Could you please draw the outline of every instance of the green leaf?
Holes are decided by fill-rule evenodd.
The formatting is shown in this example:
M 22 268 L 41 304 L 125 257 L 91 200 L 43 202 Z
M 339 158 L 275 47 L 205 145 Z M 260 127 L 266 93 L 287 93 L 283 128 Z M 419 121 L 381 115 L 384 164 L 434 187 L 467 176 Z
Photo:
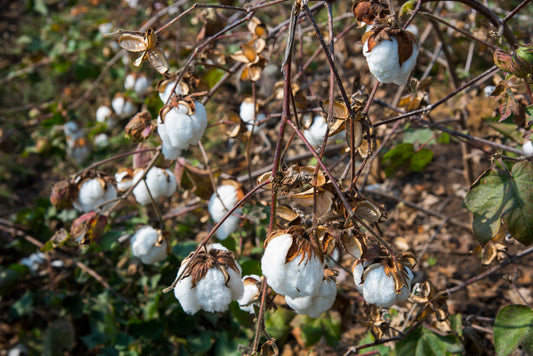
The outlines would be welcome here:
M 431 129 L 427 128 L 421 129 L 416 129 L 410 128 L 404 131 L 403 140 L 404 143 L 421 144 L 426 144 L 431 145 L 436 143 L 435 135 Z
M 502 219 L 508 232 L 517 240 L 526 245 L 533 243 L 533 188 L 533 164 L 529 162 L 519 162 L 514 165 L 510 174 L 506 171 L 487 171 L 473 184 L 465 198 L 465 206 L 474 214 L 473 229 L 476 237 L 483 245 L 491 240 L 500 230 Z
M 283 344 L 287 338 L 290 332 L 291 328 L 290 322 L 294 317 L 294 313 L 287 309 L 279 308 L 274 312 L 267 312 L 265 316 L 265 327 L 268 334 L 274 339 L 279 340 L 280 344 Z
M 396 172 L 401 171 L 405 173 L 412 171 L 417 172 L 423 170 L 431 161 L 433 157 L 433 152 L 427 148 L 423 148 L 417 151 L 416 152 L 412 143 L 401 143 L 396 146 L 384 154 L 382 161 L 385 166 L 385 172 L 388 177 L 393 176 Z
M 341 337 L 342 329 L 342 321 L 340 316 L 338 313 L 334 313 L 328 312 L 321 317 L 321 322 L 324 333 L 324 336 L 329 346 L 335 347 L 339 342 Z
M 382 344 L 374 346 L 365 348 L 364 347 L 364 352 L 370 353 L 371 352 L 377 352 L 378 355 L 393 355 L 393 354 L 392 350 L 388 347 Z M 364 338 L 360 341 L 359 342 L 357 346 L 361 346 L 366 345 L 372 343 L 376 341 L 371 332 L 368 332 Z
M 434 333 L 427 329 L 421 327 L 417 330 L 411 333 L 404 339 L 400 341 L 396 344 L 396 351 L 398 356 L 438 356 L 458 354 L 463 353 L 464 350 L 459 338 L 453 335 L 442 336 Z
M 496 318 L 494 328 L 494 337 L 495 349 L 498 356 L 509 355 L 521 345 L 525 352 L 530 355 L 533 355 L 533 310 L 527 306 L 519 305 L 508 305 L 500 310 Z
M 411 159 L 411 166 L 410 164 L 411 171 L 415 172 L 422 171 L 431 161 L 433 157 L 433 153 L 430 149 L 426 148 L 423 148 L 419 150 L 419 151 L 415 153 Z

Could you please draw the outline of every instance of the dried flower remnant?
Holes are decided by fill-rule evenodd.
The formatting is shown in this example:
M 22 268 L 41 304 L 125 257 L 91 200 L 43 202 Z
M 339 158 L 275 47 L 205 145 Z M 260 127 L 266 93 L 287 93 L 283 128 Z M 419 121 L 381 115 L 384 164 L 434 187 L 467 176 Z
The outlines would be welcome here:
M 378 0 L 364 1 L 358 0 L 354 2 L 352 8 L 352 12 L 359 23 L 361 27 L 365 24 L 370 25 L 374 24 L 376 19 L 378 21 L 383 21 L 389 14 L 389 10 L 387 5 Z
M 59 210 L 63 209 L 67 209 L 72 207 L 72 203 L 74 199 L 78 196 L 78 189 L 77 185 L 72 183 L 68 180 L 63 180 L 58 182 L 53 185 L 51 190 L 50 199 L 51 203 Z
M 135 115 L 128 123 L 125 128 L 125 133 L 127 137 L 134 141 L 141 141 L 146 139 L 152 133 L 154 129 L 154 125 L 152 123 L 152 118 L 149 112 L 144 111 Z
M 208 210 L 214 222 L 217 223 L 227 214 L 244 195 L 240 184 L 234 181 L 225 180 L 222 185 L 217 188 L 217 192 L 211 196 L 208 206 Z M 238 226 L 242 212 L 241 208 L 237 208 L 224 222 L 216 231 L 218 239 L 223 240 L 227 238 Z
M 120 47 L 130 52 L 139 54 L 137 58 L 132 62 L 135 66 L 139 67 L 143 60 L 148 59 L 151 65 L 161 74 L 165 74 L 169 70 L 169 65 L 164 53 L 161 48 L 157 47 L 158 43 L 156 33 L 151 29 L 147 29 L 144 33 L 140 32 L 126 31 L 121 30 L 117 32 L 105 35 L 108 36 L 113 36 Z
M 222 312 L 226 311 L 231 301 L 237 300 L 242 296 L 244 289 L 243 283 L 241 279 L 241 268 L 235 260 L 232 253 L 220 244 L 214 244 L 207 246 L 206 250 L 202 250 L 193 258 L 194 252 L 189 255 L 182 263 L 178 272 L 178 278 L 180 278 L 174 289 L 175 296 L 180 303 L 184 311 L 189 314 L 194 314 L 202 309 L 208 312 Z
M 143 226 L 137 230 L 130 240 L 133 255 L 141 259 L 144 264 L 152 264 L 163 260 L 167 255 L 167 244 L 162 234 L 161 230 L 157 230 L 150 226 Z
M 363 53 L 366 58 L 371 73 L 382 83 L 394 83 L 398 85 L 405 84 L 409 75 L 415 66 L 419 48 L 415 36 L 410 32 L 399 28 L 381 27 L 375 27 L 366 32 L 363 36 L 362 41 L 364 44 Z

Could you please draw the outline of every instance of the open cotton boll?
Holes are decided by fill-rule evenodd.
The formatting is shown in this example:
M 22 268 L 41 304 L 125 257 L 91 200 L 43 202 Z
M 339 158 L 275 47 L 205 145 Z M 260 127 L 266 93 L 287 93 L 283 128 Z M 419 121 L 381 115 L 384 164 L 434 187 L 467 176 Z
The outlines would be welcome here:
M 133 89 L 139 96 L 144 96 L 148 90 L 150 86 L 150 80 L 144 75 L 140 75 L 135 82 Z
M 126 76 L 124 84 L 124 88 L 127 90 L 133 90 L 135 85 L 136 79 L 136 75 L 132 73 L 131 73 Z
M 286 296 L 285 299 L 288 305 L 299 314 L 304 314 L 316 319 L 323 313 L 330 309 L 336 299 L 337 291 L 335 281 L 326 278 L 322 283 L 318 292 L 316 295 L 297 298 L 293 298 Z
M 189 115 L 187 107 L 181 103 L 177 108 L 173 108 L 164 114 L 164 123 L 161 117 L 158 117 L 158 132 L 161 138 L 163 144 L 162 151 L 166 159 L 171 160 L 176 159 L 183 149 L 187 148 L 191 145 L 197 144 L 203 135 L 207 126 L 207 113 L 204 106 L 199 102 L 194 102 L 195 110 L 193 114 Z
M 391 40 L 383 40 L 374 46 L 370 52 L 368 49 L 368 41 L 364 43 L 363 53 L 367 60 L 370 72 L 382 83 L 394 83 L 398 85 L 403 85 L 407 80 L 407 78 L 414 67 L 415 66 L 418 53 L 418 45 L 413 42 L 413 51 L 410 57 L 400 65 L 399 61 L 398 42 L 396 38 L 391 36 Z
M 411 282 L 413 278 L 413 272 L 407 267 L 407 286 L 405 286 L 401 289 L 399 294 L 396 293 L 395 282 L 393 276 L 387 276 L 382 265 L 372 268 L 372 266 L 365 276 L 364 283 L 361 284 L 361 279 L 364 269 L 362 264 L 359 264 L 354 267 L 354 280 L 357 288 L 367 303 L 374 304 L 380 307 L 390 307 L 398 301 L 406 300 L 409 296 L 411 287 Z
M 112 116 L 113 112 L 108 106 L 102 105 L 96 110 L 96 121 L 103 124 L 105 123 L 110 127 L 115 126 L 113 125 L 117 122 L 114 120 L 112 120 Z
M 304 136 L 308 141 L 312 145 L 316 147 L 322 144 L 327 130 L 328 126 L 325 119 L 322 115 L 319 115 L 314 118 L 313 124 L 308 129 L 304 131 Z M 334 141 L 345 137 L 345 132 L 343 131 L 329 138 L 329 140 Z
M 41 252 L 36 252 L 27 257 L 21 259 L 19 263 L 26 266 L 33 272 L 37 271 L 40 265 L 44 263 L 46 259 L 45 255 Z
M 217 224 L 238 201 L 238 193 L 236 187 L 229 185 L 222 185 L 217 188 L 217 192 L 222 200 L 222 202 L 215 193 L 211 197 L 208 206 L 208 210 L 212 219 Z M 232 215 L 227 218 L 217 231 L 217 237 L 221 240 L 226 239 L 238 226 L 240 219 L 238 215 L 242 215 L 242 210 L 238 207 Z
M 150 193 L 154 201 L 160 197 L 169 197 L 173 195 L 177 187 L 177 183 L 174 175 L 170 170 L 153 167 L 147 173 L 144 182 L 140 181 L 133 190 L 133 193 L 138 203 L 145 206 L 151 202 Z M 136 173 L 133 180 L 134 184 L 141 179 L 144 171 L 142 170 Z
M 114 186 L 110 182 L 105 183 L 103 179 L 95 178 L 84 181 L 79 190 L 78 199 L 73 202 L 73 206 L 78 210 L 82 212 L 88 212 L 94 210 L 98 206 L 105 202 L 117 198 L 117 192 Z M 103 206 L 103 210 L 110 207 Z
M 183 93 L 181 85 L 177 85 L 174 91 L 175 92 L 172 92 L 172 90 L 176 84 L 176 80 L 172 82 L 168 83 L 165 87 L 163 92 L 159 92 L 159 96 L 163 103 L 167 103 L 167 102 L 172 94 L 173 93 L 177 95 L 182 95 Z
M 323 265 L 319 258 L 313 253 L 309 256 L 297 256 L 289 262 L 286 262 L 288 252 L 293 242 L 293 237 L 289 234 L 277 236 L 268 243 L 261 261 L 262 274 L 267 277 L 267 283 L 275 292 L 293 298 L 314 295 L 320 286 L 323 278 Z
M 134 114 L 136 110 L 134 104 L 129 100 L 120 95 L 119 96 L 115 96 L 115 97 L 112 101 L 111 105 L 116 114 L 120 117 L 126 117 Z
M 522 150 L 525 154 L 529 155 L 533 155 L 533 143 L 531 140 L 527 140 L 522 146 Z
M 242 277 L 244 288 L 242 296 L 238 300 L 239 306 L 241 310 L 246 311 L 251 314 L 255 314 L 254 307 L 254 302 L 258 297 L 260 293 L 257 284 L 261 280 L 259 276 L 254 274 L 250 275 Z
M 108 136 L 104 133 L 103 133 L 96 135 L 94 138 L 94 145 L 99 148 L 103 148 L 108 146 L 109 145 L 109 141 Z
M 257 131 L 261 129 L 264 125 L 255 125 L 265 119 L 267 117 L 262 113 L 255 113 L 255 106 L 253 102 L 254 101 L 246 100 L 241 103 L 240 110 L 240 116 L 243 121 L 246 125 L 248 131 L 253 131 L 251 130 Z M 254 119 L 255 116 L 255 121 Z
M 150 226 L 145 226 L 136 231 L 136 233 L 130 238 L 131 247 L 133 255 L 141 259 L 144 264 L 152 264 L 163 260 L 167 254 L 167 245 L 165 240 L 161 236 L 159 231 Z

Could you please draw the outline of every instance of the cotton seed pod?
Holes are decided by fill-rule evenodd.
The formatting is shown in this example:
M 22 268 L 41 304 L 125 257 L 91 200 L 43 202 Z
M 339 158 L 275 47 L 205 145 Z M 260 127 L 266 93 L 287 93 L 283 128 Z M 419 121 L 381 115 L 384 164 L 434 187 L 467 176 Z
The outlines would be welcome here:
M 133 182 L 134 174 L 133 170 L 130 168 L 120 168 L 115 175 L 115 180 L 117 188 L 120 191 L 124 191 L 128 189 L 132 186 Z
M 320 287 L 315 295 L 296 298 L 292 298 L 288 296 L 284 297 L 287 303 L 296 313 L 307 315 L 313 318 L 316 318 L 331 308 L 336 298 L 337 292 L 335 281 L 332 279 L 324 279 L 321 284 Z
M 191 106 L 184 102 L 180 102 L 177 107 L 168 108 L 164 108 L 158 118 L 158 132 L 162 141 L 162 151 L 166 159 L 170 160 L 174 160 L 180 155 L 182 151 L 190 146 L 198 143 L 203 135 L 207 126 L 207 113 L 204 106 L 200 102 L 194 101 L 194 111 Z
M 226 181 L 223 185 L 219 186 L 216 193 L 211 196 L 208 206 L 209 213 L 214 222 L 217 223 L 227 214 L 229 210 L 233 208 L 238 201 L 244 196 L 240 184 L 234 181 Z M 223 240 L 227 238 L 238 226 L 240 219 L 239 215 L 242 215 L 242 209 L 237 208 L 232 215 L 230 215 L 218 229 L 216 233 L 218 239 Z
M 88 212 L 93 210 L 97 207 L 108 201 L 115 199 L 117 196 L 117 192 L 115 187 L 111 182 L 101 178 L 94 178 L 92 179 L 88 179 L 81 181 L 78 185 L 78 191 L 79 191 L 77 200 L 73 201 L 73 206 L 79 211 L 84 212 Z M 102 207 L 103 212 L 111 206 L 106 205 Z
M 256 132 L 263 128 L 265 124 L 258 125 L 259 122 L 265 120 L 266 116 L 262 113 L 257 112 L 256 108 L 251 98 L 247 98 L 241 103 L 240 110 L 240 116 L 242 120 L 245 124 L 249 132 L 253 130 Z
M 389 13 L 388 9 L 382 5 L 377 1 L 356 1 L 352 8 L 352 12 L 358 22 L 362 22 L 368 25 L 372 25 L 377 17 L 383 17 Z
M 174 174 L 168 169 L 162 169 L 157 167 L 153 167 L 147 173 L 144 181 L 139 182 L 133 190 L 133 193 L 138 203 L 145 206 L 151 202 L 150 195 L 155 200 L 161 197 L 170 197 L 176 192 L 177 184 Z M 139 170 L 135 175 L 133 180 L 134 184 L 139 181 L 144 173 L 144 170 Z
M 527 46 L 520 46 L 512 53 L 507 52 L 499 48 L 494 51 L 494 61 L 497 67 L 506 72 L 513 74 L 519 78 L 524 78 L 533 73 L 533 45 Z
M 259 305 L 259 300 L 261 278 L 254 274 L 248 275 L 242 278 L 244 288 L 242 296 L 238 300 L 239 305 L 240 309 L 247 312 L 251 314 L 255 314 L 254 305 Z
M 150 226 L 144 226 L 137 230 L 130 240 L 132 252 L 133 255 L 141 259 L 144 264 L 153 264 L 166 258 L 167 254 L 167 244 L 163 237 L 161 230 L 157 230 Z
M 385 273 L 385 267 L 380 263 L 363 262 L 363 263 L 355 262 L 353 269 L 353 274 L 355 285 L 367 303 L 374 304 L 380 307 L 389 307 L 399 301 L 407 300 L 411 289 L 411 282 L 414 276 L 410 268 L 405 266 L 405 280 L 406 284 L 402 286 L 400 290 L 396 289 L 397 284 L 395 280 L 395 276 L 391 274 L 390 276 Z
M 382 83 L 394 83 L 398 85 L 402 85 L 406 83 L 408 77 L 415 65 L 419 49 L 416 39 L 413 34 L 406 30 L 400 29 L 376 28 L 369 31 L 364 35 L 362 40 L 364 43 L 363 53 L 366 58 L 371 73 Z
M 322 261 L 317 251 L 315 251 L 310 242 L 299 229 L 289 229 L 287 232 L 281 231 L 274 232 L 267 238 L 265 251 L 261 261 L 261 266 L 263 274 L 267 279 L 267 283 L 276 293 L 295 298 L 315 295 L 318 291 L 322 282 L 324 269 Z
M 121 93 L 117 93 L 113 99 L 111 105 L 117 116 L 123 118 L 134 114 L 136 110 L 135 104 L 131 99 L 127 98 Z
M 128 123 L 125 128 L 125 132 L 127 137 L 134 141 L 140 141 L 146 139 L 151 133 L 154 129 L 154 125 L 152 123 L 152 117 L 149 112 L 144 111 L 135 115 Z
M 378 206 L 369 200 L 362 200 L 356 202 L 354 206 L 354 210 L 355 214 L 356 214 L 362 218 L 375 223 L 382 222 L 387 219 L 387 212 L 383 208 Z
M 71 207 L 73 200 L 77 198 L 78 193 L 78 189 L 76 185 L 67 180 L 63 180 L 58 182 L 53 185 L 51 190 L 50 199 L 51 203 L 59 210 L 63 209 L 67 209 Z
M 183 261 L 178 272 L 178 278 L 180 278 L 174 289 L 174 293 L 181 305 L 184 311 L 189 314 L 194 314 L 202 309 L 208 312 L 223 312 L 227 310 L 229 305 L 232 300 L 237 300 L 242 296 L 244 289 L 243 283 L 241 279 L 241 268 L 235 260 L 232 253 L 220 244 L 214 244 L 207 247 L 207 251 L 201 251 L 193 258 L 194 252 Z
M 304 131 L 304 136 L 312 146 L 317 147 L 322 144 L 328 127 L 325 117 L 321 115 L 314 116 L 314 119 L 312 125 L 308 129 Z M 329 138 L 330 141 L 334 141 L 345 138 L 345 131 L 342 131 L 337 134 Z

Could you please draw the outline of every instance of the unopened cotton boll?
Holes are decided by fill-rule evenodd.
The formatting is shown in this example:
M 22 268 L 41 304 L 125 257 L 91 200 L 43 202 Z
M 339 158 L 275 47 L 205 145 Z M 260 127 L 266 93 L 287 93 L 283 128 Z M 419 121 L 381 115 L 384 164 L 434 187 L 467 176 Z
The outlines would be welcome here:
M 368 272 L 365 273 L 364 283 L 361 283 L 364 269 L 363 264 L 358 264 L 354 266 L 353 273 L 355 285 L 367 303 L 374 304 L 380 307 L 389 307 L 396 303 L 396 302 L 405 300 L 409 297 L 411 286 L 411 282 L 414 276 L 411 270 L 407 267 L 407 285 L 402 288 L 398 294 L 396 292 L 394 277 L 386 274 L 383 265 L 372 265 L 368 267 Z
M 255 113 L 255 106 L 252 100 L 246 100 L 241 103 L 240 110 L 240 116 L 243 121 L 246 125 L 248 131 L 258 131 L 265 125 L 256 125 L 267 117 L 262 113 Z
M 98 206 L 117 197 L 117 192 L 114 185 L 99 178 L 85 180 L 79 189 L 78 199 L 73 202 L 73 206 L 78 210 L 82 212 L 88 212 L 94 210 Z M 106 206 L 101 209 L 105 210 Z
M 286 296 L 285 299 L 287 303 L 293 310 L 299 314 L 304 314 L 316 319 L 323 313 L 330 309 L 336 299 L 337 291 L 335 281 L 326 278 L 322 283 L 316 295 L 297 298 L 293 298 Z
M 525 154 L 529 155 L 533 155 L 533 143 L 531 140 L 527 140 L 522 146 L 522 150 Z
M 222 185 L 217 188 L 217 192 L 220 197 L 220 200 L 215 193 L 211 197 L 208 206 L 208 210 L 212 219 L 217 224 L 238 201 L 238 192 L 235 186 L 231 185 Z M 223 240 L 227 238 L 238 226 L 240 219 L 238 215 L 242 215 L 242 210 L 238 207 L 223 223 L 216 232 L 218 239 Z
M 188 258 L 184 260 L 178 272 L 178 276 L 183 276 L 191 262 L 193 268 L 199 269 L 187 274 L 188 276 L 179 280 L 174 289 L 174 293 L 181 305 L 184 311 L 189 314 L 193 314 L 202 309 L 208 312 L 223 312 L 227 310 L 231 301 L 237 300 L 242 296 L 244 288 L 241 278 L 241 268 L 235 261 L 231 253 L 219 244 L 208 246 L 208 252 L 201 252 L 206 258 L 204 259 L 205 263 L 196 263 Z M 218 264 L 223 264 L 227 273 L 228 279 L 220 269 L 211 261 L 214 259 L 218 260 Z M 208 266 L 211 266 L 199 280 L 193 280 L 193 277 Z
M 170 197 L 176 192 L 177 184 L 174 174 L 168 169 L 162 169 L 157 167 L 153 167 L 147 173 L 144 182 L 140 181 L 133 190 L 133 193 L 138 203 L 145 206 L 151 202 L 150 193 L 154 201 L 160 197 Z M 141 179 L 144 172 L 142 169 L 136 173 L 133 180 L 134 184 Z
M 189 110 L 186 105 L 181 104 L 177 107 L 170 109 L 164 116 L 164 120 L 158 116 L 158 132 L 162 141 L 162 151 L 166 159 L 170 160 L 174 160 L 180 155 L 181 151 L 187 148 L 191 145 L 197 144 L 203 135 L 207 126 L 207 113 L 204 106 L 200 102 L 194 101 L 195 112 L 189 115 Z
M 247 275 L 242 278 L 244 288 L 242 296 L 238 300 L 239 305 L 240 309 L 247 312 L 251 314 L 255 314 L 254 307 L 254 301 L 256 302 L 259 296 L 260 290 L 259 292 L 258 284 L 261 280 L 259 276 L 253 274 L 251 275 Z
M 267 245 L 261 261 L 261 266 L 263 274 L 267 279 L 267 283 L 276 293 L 295 298 L 314 295 L 320 287 L 323 277 L 324 268 L 322 263 L 318 257 L 313 253 L 309 256 L 298 256 L 287 262 L 287 254 L 293 243 L 293 237 L 289 234 L 285 234 L 274 237 Z
M 325 119 L 322 115 L 319 115 L 314 118 L 313 124 L 308 129 L 304 131 L 304 136 L 308 141 L 311 145 L 316 147 L 322 144 L 327 130 L 328 126 Z M 343 131 L 329 138 L 329 140 L 334 141 L 341 139 L 345 137 L 345 132 Z
M 418 46 L 415 41 L 412 43 L 413 49 L 411 56 L 400 65 L 398 42 L 396 38 L 391 35 L 390 40 L 384 39 L 380 41 L 369 51 L 369 40 L 364 43 L 363 53 L 366 58 L 370 71 L 381 83 L 394 83 L 398 85 L 404 85 L 409 75 L 415 66 L 418 53 Z
M 144 264 L 152 264 L 163 260 L 167 255 L 167 243 L 162 237 L 161 232 L 150 226 L 145 226 L 136 231 L 136 232 L 131 238 L 131 247 L 133 255 L 141 259 Z

